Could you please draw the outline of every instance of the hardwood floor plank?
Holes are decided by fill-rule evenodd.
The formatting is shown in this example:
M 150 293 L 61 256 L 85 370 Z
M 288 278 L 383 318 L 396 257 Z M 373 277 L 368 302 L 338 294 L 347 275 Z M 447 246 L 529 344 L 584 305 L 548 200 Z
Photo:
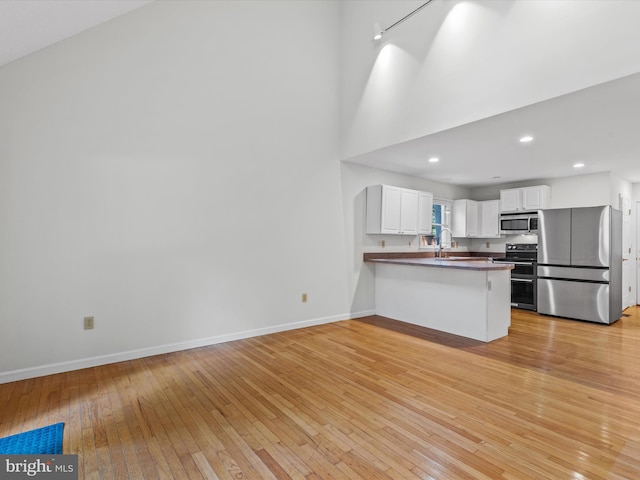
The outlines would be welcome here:
M 193 454 L 193 458 L 199 469 L 203 477 L 207 480 L 218 480 L 220 479 L 202 452 L 196 452 Z
M 227 480 L 241 478 L 294 480 L 343 479 L 537 479 L 582 478 L 595 479 L 640 479 L 640 307 L 631 307 L 620 321 L 609 326 L 560 319 L 513 309 L 510 336 L 485 344 L 375 316 L 306 328 L 126 362 L 0 385 L 0 437 L 61 421 L 65 422 L 64 453 L 78 453 L 80 479 L 170 479 L 177 478 Z

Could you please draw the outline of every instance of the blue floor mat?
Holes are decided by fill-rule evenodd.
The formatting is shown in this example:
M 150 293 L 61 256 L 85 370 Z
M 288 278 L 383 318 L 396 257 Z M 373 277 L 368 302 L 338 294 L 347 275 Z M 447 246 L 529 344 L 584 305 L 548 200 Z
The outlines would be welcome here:
M 10 436 L 4 438 L 0 438 L 0 454 L 62 454 L 62 447 L 64 423 L 58 423 L 53 425 Z

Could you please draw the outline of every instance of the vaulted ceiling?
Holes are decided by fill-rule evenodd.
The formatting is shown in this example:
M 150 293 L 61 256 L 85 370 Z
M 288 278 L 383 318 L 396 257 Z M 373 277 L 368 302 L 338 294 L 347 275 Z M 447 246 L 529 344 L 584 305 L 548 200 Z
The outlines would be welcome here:
M 70 37 L 90 28 L 136 9 L 150 2 L 152 0 L 112 0 L 108 1 L 100 0 L 2 0 L 0 4 L 0 67 L 10 62 Z
M 640 74 L 635 74 L 495 116 L 367 153 L 348 160 L 364 165 L 464 186 L 477 186 L 608 171 L 612 171 L 632 182 L 640 182 L 640 138 L 636 130 L 640 122 Z M 118 16 L 125 14 L 147 4 L 153 0 L 55 0 L 5 0 L 0 3 L 0 67 Z M 535 140 L 525 145 L 518 141 L 523 134 L 531 134 Z M 431 164 L 427 161 L 430 156 L 439 156 L 440 162 Z M 573 165 L 580 162 L 586 165 L 578 170 Z

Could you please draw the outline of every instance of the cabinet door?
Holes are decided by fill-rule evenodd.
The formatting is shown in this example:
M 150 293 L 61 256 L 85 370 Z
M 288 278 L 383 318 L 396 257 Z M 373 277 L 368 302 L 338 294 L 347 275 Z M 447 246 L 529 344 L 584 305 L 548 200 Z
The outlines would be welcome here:
M 381 224 L 380 233 L 398 234 L 401 230 L 401 216 L 402 194 L 402 189 L 398 187 L 388 186 L 384 185 L 382 188 L 381 213 Z
M 480 232 L 479 236 L 483 238 L 491 238 L 500 236 L 499 229 L 499 210 L 500 204 L 499 200 L 488 201 L 480 202 L 480 216 L 481 220 L 480 225 Z
M 467 236 L 467 225 L 466 204 L 467 200 L 454 200 L 453 204 L 452 213 L 452 237 L 463 238 Z
M 418 216 L 418 233 L 428 235 L 432 233 L 433 202 L 433 194 L 426 192 L 419 192 L 418 197 L 419 197 Z
M 478 202 L 470 200 L 463 199 L 461 200 L 455 200 L 453 206 L 452 231 L 452 237 L 478 237 Z
M 479 225 L 479 215 L 478 202 L 472 201 L 467 201 L 466 217 L 467 233 L 466 237 L 478 237 L 479 233 L 478 227 Z
M 537 186 L 535 187 L 527 187 L 522 189 L 522 209 L 528 211 L 548 208 L 549 192 L 549 186 Z
M 418 216 L 419 192 L 414 190 L 402 189 L 401 196 L 400 221 L 400 234 L 417 234 L 418 226 Z
M 521 209 L 521 197 L 522 189 L 509 189 L 505 190 L 500 190 L 500 212 L 515 212 Z

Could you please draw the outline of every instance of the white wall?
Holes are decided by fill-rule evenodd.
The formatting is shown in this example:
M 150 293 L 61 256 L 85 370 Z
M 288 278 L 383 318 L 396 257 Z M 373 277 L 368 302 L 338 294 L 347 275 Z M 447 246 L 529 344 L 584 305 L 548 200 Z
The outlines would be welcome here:
M 636 278 L 635 292 L 636 304 L 640 304 L 640 226 L 638 219 L 640 212 L 640 183 L 634 183 L 632 186 L 631 200 L 632 198 L 632 210 L 631 220 L 633 236 L 632 237 L 632 253 L 630 256 L 630 261 L 632 261 L 635 268 Z
M 479 0 L 436 1 L 385 35 L 380 42 L 372 42 L 373 22 L 379 22 L 384 29 L 424 2 L 418 0 L 385 2 L 359 0 L 344 2 L 343 44 L 344 96 L 342 107 L 343 125 L 343 157 L 347 158 L 390 145 L 450 128 L 571 92 L 640 71 L 640 30 L 636 27 L 640 14 L 640 2 L 617 0 L 574 1 L 570 0 L 538 1 L 521 0 L 507 1 Z
M 0 381 L 300 325 L 346 317 L 349 312 L 339 158 L 339 62 L 339 8 L 336 2 L 304 2 L 164 1 L 154 3 L 8 65 L 0 69 Z M 83 331 L 81 321 L 85 315 L 95 315 L 95 330 Z M 309 303 L 301 303 L 301 292 L 309 293 Z
M 370 235 L 365 233 L 366 195 L 366 187 L 370 185 L 384 184 L 432 192 L 436 198 L 446 199 L 465 198 L 470 194 L 468 189 L 425 179 L 388 172 L 344 162 L 341 169 L 345 232 L 347 248 L 348 284 L 348 296 L 351 300 L 351 312 L 374 311 L 374 266 L 363 262 L 363 252 L 388 251 L 419 251 L 419 245 L 416 236 L 391 235 Z M 380 247 L 380 240 L 385 240 L 385 247 Z

